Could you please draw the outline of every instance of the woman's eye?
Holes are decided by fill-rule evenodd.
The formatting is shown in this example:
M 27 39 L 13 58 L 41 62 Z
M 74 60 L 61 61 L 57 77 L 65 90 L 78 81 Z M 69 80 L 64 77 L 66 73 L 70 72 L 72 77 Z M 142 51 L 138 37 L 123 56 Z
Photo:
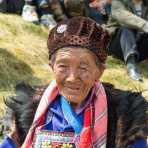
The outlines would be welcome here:
M 85 67 L 80 67 L 80 70 L 85 71 L 87 71 L 87 68 Z
M 57 67 L 62 68 L 67 68 L 69 66 L 65 65 L 60 65 Z

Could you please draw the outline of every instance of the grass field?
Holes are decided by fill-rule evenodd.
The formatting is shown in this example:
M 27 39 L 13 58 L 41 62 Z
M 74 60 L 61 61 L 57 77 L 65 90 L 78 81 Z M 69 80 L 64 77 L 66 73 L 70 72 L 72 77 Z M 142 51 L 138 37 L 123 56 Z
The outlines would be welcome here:
M 46 42 L 48 34 L 48 29 L 44 28 L 44 27 L 24 22 L 20 16 L 12 15 L 8 15 L 0 14 L 0 109 L 3 109 L 3 97 L 9 95 L 13 93 L 14 87 L 18 82 L 24 81 L 32 85 L 38 85 L 47 84 L 53 77 L 52 73 L 48 65 L 48 51 L 46 47 Z M 136 91 L 139 90 L 145 90 L 143 95 L 147 97 L 148 95 L 148 80 L 148 69 L 147 67 L 148 61 L 143 62 L 139 65 L 143 75 L 143 83 L 133 81 L 129 79 L 126 72 L 124 64 L 120 61 L 111 57 L 109 57 L 107 61 L 107 68 L 102 78 L 103 81 L 110 82 L 114 84 L 116 88 L 117 87 L 124 89 L 128 89 Z

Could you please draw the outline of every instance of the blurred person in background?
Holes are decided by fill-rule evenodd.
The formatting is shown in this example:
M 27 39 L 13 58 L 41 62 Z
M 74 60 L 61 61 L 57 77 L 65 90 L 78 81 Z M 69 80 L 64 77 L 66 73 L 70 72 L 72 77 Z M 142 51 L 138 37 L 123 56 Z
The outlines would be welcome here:
M 112 3 L 112 14 L 109 21 L 108 26 L 112 35 L 112 39 L 109 48 L 109 52 L 124 61 L 126 65 L 128 74 L 131 79 L 139 81 L 142 81 L 141 74 L 137 66 L 137 63 L 146 59 L 148 59 L 148 7 L 148 1 L 146 0 L 113 0 Z
M 96 22 L 100 24 L 104 24 L 106 23 L 111 12 L 111 0 L 56 0 L 54 1 L 59 1 L 61 5 L 62 11 L 59 12 L 63 13 L 67 18 L 70 18 L 76 16 L 84 16 L 89 17 L 96 21 Z M 54 14 L 59 14 L 55 12 L 57 11 L 53 11 L 56 13 Z
M 55 22 L 54 17 L 51 11 L 50 6 L 48 0 L 25 0 L 25 4 L 23 8 L 22 15 L 22 17 L 25 21 L 37 23 L 44 24 L 42 25 L 46 26 L 51 29 L 52 28 L 56 25 L 56 20 Z
M 42 18 L 46 18 L 45 19 L 43 19 L 48 21 L 46 22 L 50 22 L 46 24 L 53 24 L 54 27 L 55 23 L 55 19 L 57 23 L 58 22 L 62 20 L 64 20 L 77 16 L 84 16 L 89 17 L 93 19 L 98 23 L 101 24 L 105 24 L 107 21 L 111 11 L 111 0 L 92 0 L 94 1 L 86 0 L 50 0 L 48 1 L 44 0 L 26 0 L 26 5 L 24 6 L 23 13 L 22 15 L 25 20 L 33 22 L 37 22 L 39 21 L 37 12 L 38 12 L 39 11 L 41 14 L 41 24 L 42 22 L 44 25 L 44 22 Z M 50 19 L 47 17 L 45 16 L 50 16 L 48 15 L 44 15 L 45 14 L 49 14 L 49 11 L 51 15 Z M 38 6 L 35 8 L 35 4 Z M 38 11 L 37 10 L 37 8 L 38 7 L 39 8 Z M 42 13 L 43 15 L 44 17 L 42 17 Z M 36 4 L 35 2 L 33 1 L 36 1 Z
M 102 24 L 106 24 L 111 13 L 111 1 L 113 0 L 85 0 L 85 15 L 95 20 L 97 23 Z
M 55 15 L 57 21 L 65 20 L 70 18 L 72 17 L 79 16 L 83 16 L 84 14 L 84 4 L 83 0 L 49 0 L 52 8 L 52 10 Z
M 24 0 L 0 0 L 0 12 L 5 13 L 14 13 L 21 14 L 24 3 Z

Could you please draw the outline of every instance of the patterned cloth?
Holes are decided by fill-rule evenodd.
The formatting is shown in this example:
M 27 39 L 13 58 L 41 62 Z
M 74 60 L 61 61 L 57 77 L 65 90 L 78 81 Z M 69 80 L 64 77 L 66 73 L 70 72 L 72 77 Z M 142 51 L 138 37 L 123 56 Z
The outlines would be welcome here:
M 44 130 L 37 130 L 35 134 L 34 142 L 33 143 L 33 147 L 36 148 L 60 148 L 66 146 L 66 148 L 75 148 L 75 144 L 74 141 L 75 137 L 74 133 L 68 132 L 55 132 Z
M 80 136 L 79 141 L 79 148 L 83 148 L 86 147 L 88 148 L 95 147 L 99 148 L 106 145 L 107 131 L 107 101 L 104 89 L 102 85 L 99 81 L 96 81 L 92 90 L 93 100 L 89 107 L 85 109 L 84 117 L 88 117 L 84 119 L 84 126 L 79 136 Z M 27 135 L 23 145 L 22 144 L 22 148 L 31 148 L 33 143 L 34 133 L 35 135 L 35 130 L 40 128 L 40 126 L 44 124 L 45 119 L 48 108 L 48 107 L 57 96 L 59 93 L 56 82 L 54 81 L 53 80 L 44 93 L 42 97 L 37 110 L 35 116 L 33 123 Z M 94 104 L 94 107 L 91 105 Z

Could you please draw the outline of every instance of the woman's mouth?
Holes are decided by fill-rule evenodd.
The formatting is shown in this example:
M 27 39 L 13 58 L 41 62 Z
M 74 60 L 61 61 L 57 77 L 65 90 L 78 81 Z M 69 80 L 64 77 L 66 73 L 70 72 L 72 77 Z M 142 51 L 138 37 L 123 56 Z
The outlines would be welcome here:
M 67 90 L 68 92 L 74 94 L 72 93 L 77 94 L 80 92 L 80 87 L 74 86 L 67 86 L 66 88 L 66 92 Z

